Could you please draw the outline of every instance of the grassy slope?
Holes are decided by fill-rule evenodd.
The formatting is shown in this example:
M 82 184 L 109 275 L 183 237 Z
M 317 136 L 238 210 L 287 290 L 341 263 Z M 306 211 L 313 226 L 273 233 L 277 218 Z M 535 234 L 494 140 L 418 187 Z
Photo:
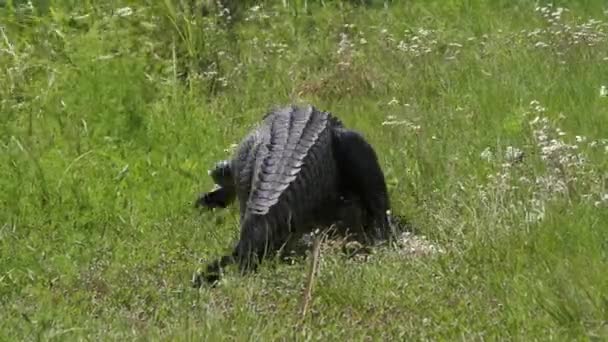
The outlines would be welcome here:
M 608 246 L 606 183 L 608 123 L 608 99 L 599 97 L 599 85 L 608 83 L 608 46 L 603 36 L 608 20 L 602 0 L 573 1 L 553 27 L 528 1 L 414 1 L 367 7 L 309 5 L 310 16 L 298 5 L 267 7 L 248 13 L 228 31 L 211 18 L 201 18 L 193 25 L 180 18 L 180 9 L 165 2 L 108 1 L 51 3 L 51 11 L 35 13 L 0 6 L 0 186 L 0 340 L 29 338 L 188 338 L 192 337 L 291 338 L 398 336 L 419 339 L 548 339 L 608 337 Z M 305 276 L 305 265 L 266 267 L 258 275 L 245 278 L 230 276 L 221 288 L 197 292 L 189 288 L 189 278 L 199 259 L 222 253 L 238 233 L 234 210 L 199 216 L 189 205 L 197 192 L 212 186 L 205 173 L 269 106 L 291 102 L 309 102 L 339 115 L 347 124 L 363 132 L 376 147 L 389 182 L 394 210 L 412 219 L 420 231 L 445 249 L 447 253 L 425 258 L 407 258 L 382 250 L 369 263 L 357 263 L 327 254 L 314 292 L 311 316 L 298 326 L 299 299 Z M 549 119 L 545 131 L 558 125 L 566 134 L 555 139 L 579 146 L 577 151 L 561 147 L 543 152 L 529 123 L 540 113 Z M 507 145 L 524 150 L 524 163 L 502 166 Z M 112 10 L 129 5 L 136 11 L 127 17 L 112 16 Z M 585 163 L 562 161 L 580 152 L 586 155 Z M 389 115 L 410 124 L 382 125 Z M 488 162 L 479 157 L 488 146 L 495 158 Z M 601 22 L 577 27 L 592 17 Z M 536 28 L 554 30 L 530 35 Z M 542 219 L 526 219 L 541 211 Z M 588 139 L 576 145 L 575 135 Z M 601 41 L 589 47 L 596 34 Z

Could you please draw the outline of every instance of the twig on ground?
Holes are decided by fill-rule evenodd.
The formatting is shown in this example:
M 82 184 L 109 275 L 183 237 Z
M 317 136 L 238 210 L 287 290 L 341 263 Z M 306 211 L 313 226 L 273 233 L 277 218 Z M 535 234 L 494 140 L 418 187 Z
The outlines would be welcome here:
M 318 269 L 321 251 L 321 245 L 322 241 L 325 236 L 323 232 L 314 234 L 314 238 L 312 250 L 312 256 L 309 270 L 306 285 L 303 296 L 302 300 L 301 311 L 301 317 L 302 321 L 305 318 L 312 299 L 312 290 L 314 282 L 315 277 L 318 271 Z

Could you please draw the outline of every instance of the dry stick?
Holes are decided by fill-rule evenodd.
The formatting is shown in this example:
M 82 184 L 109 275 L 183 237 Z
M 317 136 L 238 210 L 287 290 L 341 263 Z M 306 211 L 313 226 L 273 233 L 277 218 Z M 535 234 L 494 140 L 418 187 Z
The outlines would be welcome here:
M 324 234 L 316 234 L 313 242 L 312 257 L 311 264 L 309 270 L 306 286 L 303 296 L 301 308 L 301 319 L 304 319 L 308 310 L 309 304 L 312 298 L 312 290 L 315 277 L 318 270 L 318 266 L 320 257 L 320 248 L 321 244 Z

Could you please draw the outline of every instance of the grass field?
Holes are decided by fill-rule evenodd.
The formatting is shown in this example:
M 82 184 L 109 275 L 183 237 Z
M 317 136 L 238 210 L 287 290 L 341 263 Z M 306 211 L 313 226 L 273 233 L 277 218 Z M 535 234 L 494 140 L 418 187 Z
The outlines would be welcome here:
M 197 4 L 176 0 L 33 1 L 0 0 L 0 340 L 329 340 L 607 340 L 608 332 L 608 96 L 603 89 L 608 86 L 608 6 L 604 0 L 556 1 L 554 5 L 521 0 L 430 0 L 350 2 L 330 1 L 265 1 L 263 6 L 246 5 L 230 15 L 212 8 L 205 17 Z M 345 259 L 340 253 L 323 253 L 307 316 L 301 319 L 300 304 L 309 264 L 265 264 L 258 274 L 242 278 L 230 271 L 217 289 L 191 289 L 190 277 L 202 262 L 226 251 L 239 232 L 236 209 L 201 214 L 191 206 L 197 194 L 213 186 L 206 172 L 271 106 L 292 103 L 311 103 L 340 117 L 347 125 L 363 133 L 376 148 L 389 185 L 393 211 L 411 221 L 416 231 L 443 252 L 424 255 L 379 248 L 367 261 Z

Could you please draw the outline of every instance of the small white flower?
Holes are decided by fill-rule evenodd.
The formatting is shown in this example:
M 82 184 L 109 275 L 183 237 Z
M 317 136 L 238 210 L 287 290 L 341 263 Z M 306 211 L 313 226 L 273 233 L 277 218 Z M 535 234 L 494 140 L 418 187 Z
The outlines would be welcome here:
M 481 159 L 482 159 L 489 162 L 493 159 L 493 154 L 490 148 L 491 147 L 486 147 L 481 153 L 480 155 Z
M 123 7 L 116 10 L 116 15 L 121 16 L 119 17 L 124 17 L 132 15 L 133 11 L 130 7 Z
M 603 97 L 608 97 L 608 87 L 604 85 L 603 84 L 600 88 L 600 96 Z
M 515 147 L 509 146 L 508 146 L 505 153 L 505 159 L 509 162 L 519 162 L 523 159 L 524 155 L 523 151 Z
M 230 145 L 229 146 L 229 147 L 225 149 L 224 148 L 224 152 L 229 153 L 231 153 L 235 151 L 238 146 L 238 144 L 234 143 Z

